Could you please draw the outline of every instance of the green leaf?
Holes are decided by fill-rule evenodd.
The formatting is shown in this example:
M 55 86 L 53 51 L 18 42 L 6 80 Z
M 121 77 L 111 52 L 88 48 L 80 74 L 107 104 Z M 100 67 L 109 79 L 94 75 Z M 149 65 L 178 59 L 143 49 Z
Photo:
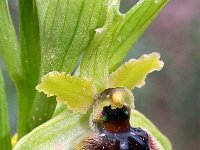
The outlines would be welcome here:
M 39 22 L 40 33 L 41 53 L 41 76 L 49 72 L 54 71 L 63 71 L 69 73 L 74 70 L 79 58 L 93 38 L 95 33 L 95 29 L 100 27 L 103 25 L 106 12 L 106 8 L 107 4 L 105 0 L 54 0 L 47 0 L 43 1 L 39 0 L 36 0 Z M 55 108 L 56 104 L 54 100 L 49 100 L 45 99 L 43 94 L 38 93 L 35 98 L 33 107 L 30 115 L 31 117 L 29 122 L 31 129 L 39 125 L 49 119 L 53 113 Z M 34 120 L 31 118 L 37 118 Z
M 1 143 L 0 145 L 0 149 L 3 150 L 11 150 L 11 140 L 9 124 L 8 112 L 7 103 L 6 95 L 5 90 L 4 84 L 3 77 L 1 70 L 0 71 L 0 143 Z
M 15 31 L 10 15 L 8 7 L 7 0 L 1 0 L 0 3 L 0 54 L 5 64 L 10 76 L 11 76 L 12 79 L 16 84 L 19 80 L 19 75 L 20 77 L 22 73 L 21 56 L 19 47 L 16 34 Z
M 47 74 L 48 75 L 43 76 L 41 84 L 39 84 L 36 88 L 38 91 L 43 92 L 48 95 L 46 96 L 48 97 L 55 96 L 57 97 L 57 101 L 67 105 L 68 109 L 74 111 L 72 112 L 77 112 L 86 113 L 87 111 L 92 105 L 94 101 L 94 97 L 96 93 L 96 89 L 93 84 L 91 80 L 86 79 L 82 79 L 76 76 L 67 75 L 64 73 L 60 73 L 55 71 Z
M 101 28 L 96 29 L 96 33 L 93 39 L 87 49 L 83 57 L 81 62 L 80 73 L 81 76 L 93 79 L 98 91 L 100 91 L 104 90 L 107 86 L 107 79 L 109 74 L 108 65 L 108 55 L 109 49 L 115 37 L 122 25 L 123 21 L 123 15 L 119 13 L 119 2 L 118 0 L 114 0 L 109 4 L 108 9 L 107 16 L 106 20 L 105 25 Z
M 144 55 L 137 60 L 133 59 L 129 61 L 123 65 L 114 72 L 109 76 L 109 86 L 112 87 L 126 87 L 131 90 L 135 88 L 136 87 L 140 88 L 141 87 L 145 84 L 145 79 L 148 74 L 156 70 L 159 71 L 161 70 L 164 64 L 163 62 L 158 59 L 160 59 L 160 55 L 157 53 L 151 53 L 153 54 L 145 55 Z
M 117 37 L 111 48 L 109 52 L 109 56 L 110 60 L 109 65 L 110 72 L 114 71 L 119 65 L 125 57 L 130 49 L 135 43 L 139 38 L 144 31 L 155 18 L 159 13 L 162 8 L 167 4 L 168 0 L 140 0 L 137 4 L 132 7 L 125 15 L 125 21 L 120 31 L 117 36 Z
M 172 150 L 172 146 L 169 140 L 159 131 L 155 125 L 142 114 L 139 111 L 135 110 L 133 110 L 131 115 L 131 119 L 130 121 L 132 126 L 135 127 L 140 127 L 149 131 L 158 141 L 162 146 L 164 150 Z
M 78 142 L 90 132 L 89 119 L 89 115 L 82 115 L 78 113 L 69 113 L 68 111 L 64 111 L 58 115 L 47 122 L 36 128 L 28 134 L 21 139 L 14 148 L 14 150 L 30 150 L 28 149 L 35 150 L 40 150 L 38 149 L 47 150 L 52 150 L 59 149 L 72 150 L 74 146 L 78 144 Z

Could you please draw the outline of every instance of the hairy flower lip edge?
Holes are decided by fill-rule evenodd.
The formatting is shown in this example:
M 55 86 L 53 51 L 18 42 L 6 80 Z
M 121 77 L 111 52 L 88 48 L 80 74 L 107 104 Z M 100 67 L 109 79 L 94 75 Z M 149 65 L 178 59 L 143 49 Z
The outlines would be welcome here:
M 163 147 L 153 135 L 151 132 L 144 128 L 142 128 L 143 130 L 147 132 L 149 141 L 150 149 L 153 150 L 164 150 Z

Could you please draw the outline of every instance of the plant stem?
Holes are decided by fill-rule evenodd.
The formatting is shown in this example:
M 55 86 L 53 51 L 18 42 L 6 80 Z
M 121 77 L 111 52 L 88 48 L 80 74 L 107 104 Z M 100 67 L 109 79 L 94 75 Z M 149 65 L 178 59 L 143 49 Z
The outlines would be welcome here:
M 28 124 L 29 113 L 30 113 L 32 105 L 32 102 L 34 98 L 32 97 L 34 97 L 33 93 L 30 92 L 30 87 L 24 82 L 19 83 L 21 84 L 17 84 L 18 103 L 18 126 L 17 130 L 18 136 L 18 140 L 23 136 L 29 132 L 30 130 Z

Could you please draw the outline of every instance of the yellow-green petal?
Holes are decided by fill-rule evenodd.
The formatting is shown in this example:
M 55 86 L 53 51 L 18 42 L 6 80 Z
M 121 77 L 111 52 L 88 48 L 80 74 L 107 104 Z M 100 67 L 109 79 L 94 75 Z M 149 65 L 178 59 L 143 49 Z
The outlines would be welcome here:
M 74 112 L 86 113 L 88 109 L 92 106 L 93 102 L 94 96 L 96 93 L 96 89 L 91 80 L 87 79 L 80 78 L 76 76 L 72 76 L 63 72 L 61 73 L 54 71 L 53 71 L 44 76 L 43 76 L 41 84 L 40 84 L 35 88 L 40 92 L 44 92 L 48 97 L 52 96 L 56 96 L 58 102 L 60 102 L 67 105 L 68 109 L 73 111 Z
M 161 70 L 164 64 L 163 61 L 160 61 L 160 55 L 157 53 L 152 53 L 148 55 L 144 55 L 138 59 L 132 59 L 123 65 L 110 75 L 109 80 L 109 86 L 112 87 L 119 87 L 121 86 L 126 87 L 131 90 L 135 88 L 136 87 L 140 88 L 141 87 L 145 84 L 145 79 L 148 74 L 156 70 L 159 71 Z

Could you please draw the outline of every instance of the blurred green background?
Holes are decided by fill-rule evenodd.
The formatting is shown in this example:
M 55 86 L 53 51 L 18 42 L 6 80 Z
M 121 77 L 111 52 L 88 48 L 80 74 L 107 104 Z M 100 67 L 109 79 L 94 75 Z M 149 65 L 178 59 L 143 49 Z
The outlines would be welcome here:
M 133 92 L 135 96 L 136 104 L 136 108 L 141 111 L 153 121 L 165 135 L 169 137 L 173 144 L 174 150 L 196 150 L 200 149 L 200 69 L 200 50 L 199 46 L 200 42 L 200 0 L 171 0 L 169 4 L 165 8 L 158 17 L 143 35 L 128 55 L 127 59 L 140 57 L 144 53 L 150 53 L 155 51 L 161 53 L 161 59 L 165 62 L 165 66 L 161 72 L 155 72 L 148 77 L 146 81 L 146 85 L 140 89 L 135 89 Z M 10 121 L 13 134 L 16 130 L 17 110 L 16 112 L 17 104 L 15 89 L 1 61 L 1 63 L 5 79 L 8 101 L 9 101 Z M 9 5 L 17 33 L 18 31 L 18 5 L 17 0 L 9 0 Z M 131 6 L 137 2 L 136 0 L 122 0 L 122 6 L 121 11 L 126 12 Z

